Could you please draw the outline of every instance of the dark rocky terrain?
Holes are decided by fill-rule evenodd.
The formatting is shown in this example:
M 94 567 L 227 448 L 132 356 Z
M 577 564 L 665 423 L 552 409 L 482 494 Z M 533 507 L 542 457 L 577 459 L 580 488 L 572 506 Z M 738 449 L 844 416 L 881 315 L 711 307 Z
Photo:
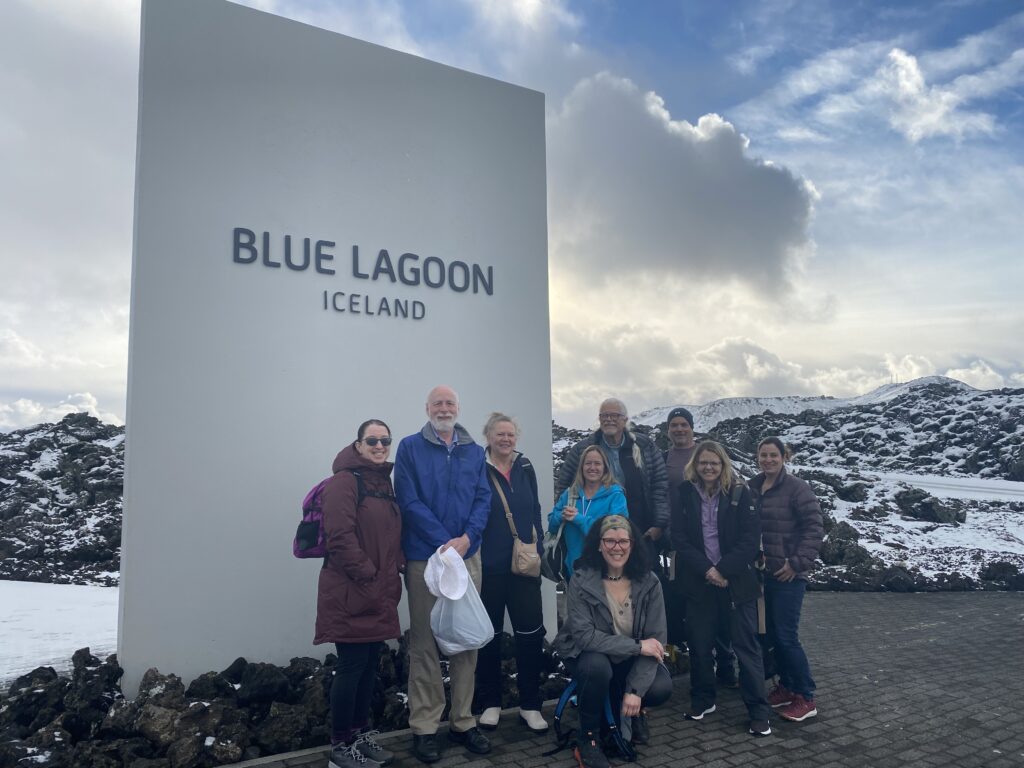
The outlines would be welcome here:
M 111 586 L 118 584 L 122 509 L 124 428 L 102 424 L 90 415 L 70 414 L 56 424 L 47 424 L 0 435 L 0 579 Z
M 127 700 L 118 686 L 122 671 L 113 655 L 102 661 L 83 648 L 73 655 L 71 678 L 61 677 L 51 667 L 40 667 L 16 679 L 0 698 L 0 767 L 43 766 L 58 768 L 203 768 L 328 744 L 328 697 L 337 658 L 329 653 L 324 661 L 306 657 L 294 658 L 287 667 L 238 659 L 222 672 L 207 672 L 186 685 L 176 675 L 147 670 L 132 701 Z M 406 635 L 395 648 L 387 648 L 379 658 L 377 683 L 370 703 L 373 726 L 382 731 L 408 728 L 407 684 L 408 660 Z M 513 639 L 506 633 L 502 635 L 503 707 L 518 706 Z M 560 660 L 545 646 L 541 690 L 544 700 L 558 697 L 567 682 Z M 672 674 L 686 672 L 686 657 L 669 662 Z

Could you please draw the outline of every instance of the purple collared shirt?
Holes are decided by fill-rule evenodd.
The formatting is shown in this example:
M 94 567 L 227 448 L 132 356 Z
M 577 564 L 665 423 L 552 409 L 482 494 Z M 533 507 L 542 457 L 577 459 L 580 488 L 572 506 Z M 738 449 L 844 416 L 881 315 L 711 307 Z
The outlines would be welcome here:
M 720 491 L 709 497 L 705 494 L 703 488 L 697 487 L 701 500 L 701 521 L 705 554 L 713 565 L 717 565 L 721 558 L 717 520 Z

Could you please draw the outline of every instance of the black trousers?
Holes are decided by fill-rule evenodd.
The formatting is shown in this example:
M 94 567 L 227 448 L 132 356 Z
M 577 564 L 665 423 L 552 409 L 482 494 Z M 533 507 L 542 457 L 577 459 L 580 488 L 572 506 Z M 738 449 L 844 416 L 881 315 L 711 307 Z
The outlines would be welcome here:
M 370 705 L 375 686 L 380 652 L 384 645 L 383 641 L 363 643 L 336 643 L 338 659 L 330 692 L 331 732 L 332 744 L 349 743 L 355 732 L 365 727 L 368 723 Z
M 495 638 L 478 652 L 476 671 L 476 697 L 478 708 L 502 707 L 501 648 L 501 635 L 507 610 L 514 632 L 517 681 L 521 709 L 540 710 L 542 703 L 539 689 L 543 641 L 545 634 L 540 578 L 523 577 L 510 573 L 482 574 L 481 598 L 495 631 Z
M 766 698 L 761 647 L 757 637 L 757 607 L 756 599 L 733 606 L 727 589 L 704 585 L 698 591 L 689 591 L 687 606 L 687 625 L 689 636 L 691 695 L 691 705 L 694 711 L 702 711 L 716 702 L 716 683 L 713 652 L 720 627 L 727 626 L 730 632 L 732 648 L 738 662 L 740 691 L 751 720 L 768 720 L 771 709 Z
M 598 733 L 603 722 L 603 710 L 606 697 L 610 697 L 614 715 L 619 716 L 627 677 L 637 657 L 613 664 L 607 655 L 595 652 L 583 652 L 575 659 L 566 660 L 567 669 L 577 683 L 577 696 L 579 711 L 581 736 L 587 732 Z M 672 694 L 672 682 L 669 671 L 659 663 L 654 680 L 642 699 L 642 707 L 655 707 L 667 701 Z

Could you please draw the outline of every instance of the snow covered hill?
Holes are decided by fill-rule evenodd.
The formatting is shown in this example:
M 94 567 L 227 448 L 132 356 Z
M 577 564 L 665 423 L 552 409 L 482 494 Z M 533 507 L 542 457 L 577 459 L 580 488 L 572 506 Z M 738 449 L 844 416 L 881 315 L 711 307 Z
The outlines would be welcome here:
M 880 404 L 907 394 L 912 395 L 932 385 L 942 385 L 951 391 L 976 392 L 974 388 L 957 380 L 940 376 L 928 376 L 908 382 L 883 385 L 866 394 L 850 398 L 838 398 L 822 396 L 742 397 L 719 399 L 703 405 L 685 405 L 694 415 L 696 429 L 706 433 L 723 421 L 736 418 L 744 418 L 769 412 L 776 414 L 798 414 L 807 410 L 826 412 L 852 406 Z M 674 405 L 667 405 L 643 411 L 633 418 L 634 423 L 654 427 L 661 427 Z
M 781 413 L 769 412 L 721 421 L 709 430 L 711 436 L 743 452 L 752 453 L 762 436 L 777 435 L 792 447 L 800 463 L 812 466 L 850 468 L 964 477 L 997 478 L 1024 482 L 1024 390 L 976 390 L 951 380 L 923 380 L 892 391 L 870 393 L 852 404 L 828 410 Z
M 45 424 L 6 434 L 0 433 L 0 579 L 106 586 L 118 584 L 122 509 L 124 427 L 105 425 L 87 414 L 70 414 L 56 424 Z
M 951 379 L 933 377 L 887 386 L 856 398 L 735 398 L 693 407 L 699 433 L 723 441 L 746 477 L 756 473 L 754 450 L 761 437 L 775 433 L 793 446 L 798 472 L 812 482 L 828 514 L 829 537 L 823 552 L 818 586 L 848 589 L 1007 587 L 1015 583 L 1024 566 L 1024 390 L 980 391 Z M 82 414 L 72 414 L 57 423 L 0 435 L 0 579 L 109 586 L 118 584 L 124 431 Z M 591 432 L 552 424 L 552 451 L 556 469 L 570 446 Z M 670 406 L 641 413 L 637 428 L 665 446 L 662 424 Z

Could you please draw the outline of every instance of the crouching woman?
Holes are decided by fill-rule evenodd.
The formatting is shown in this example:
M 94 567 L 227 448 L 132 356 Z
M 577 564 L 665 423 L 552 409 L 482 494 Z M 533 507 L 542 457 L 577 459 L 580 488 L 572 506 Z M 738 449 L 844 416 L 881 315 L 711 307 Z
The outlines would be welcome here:
M 553 644 L 577 684 L 580 726 L 578 758 L 583 768 L 605 768 L 609 765 L 600 746 L 600 731 L 606 695 L 619 710 L 621 723 L 631 718 L 630 728 L 636 744 L 647 741 L 646 707 L 659 705 L 670 699 L 672 680 L 663 663 L 668 632 L 661 583 L 652 571 L 646 548 L 641 546 L 641 533 L 627 518 L 616 514 L 597 519 L 587 534 L 567 592 L 567 618 Z

